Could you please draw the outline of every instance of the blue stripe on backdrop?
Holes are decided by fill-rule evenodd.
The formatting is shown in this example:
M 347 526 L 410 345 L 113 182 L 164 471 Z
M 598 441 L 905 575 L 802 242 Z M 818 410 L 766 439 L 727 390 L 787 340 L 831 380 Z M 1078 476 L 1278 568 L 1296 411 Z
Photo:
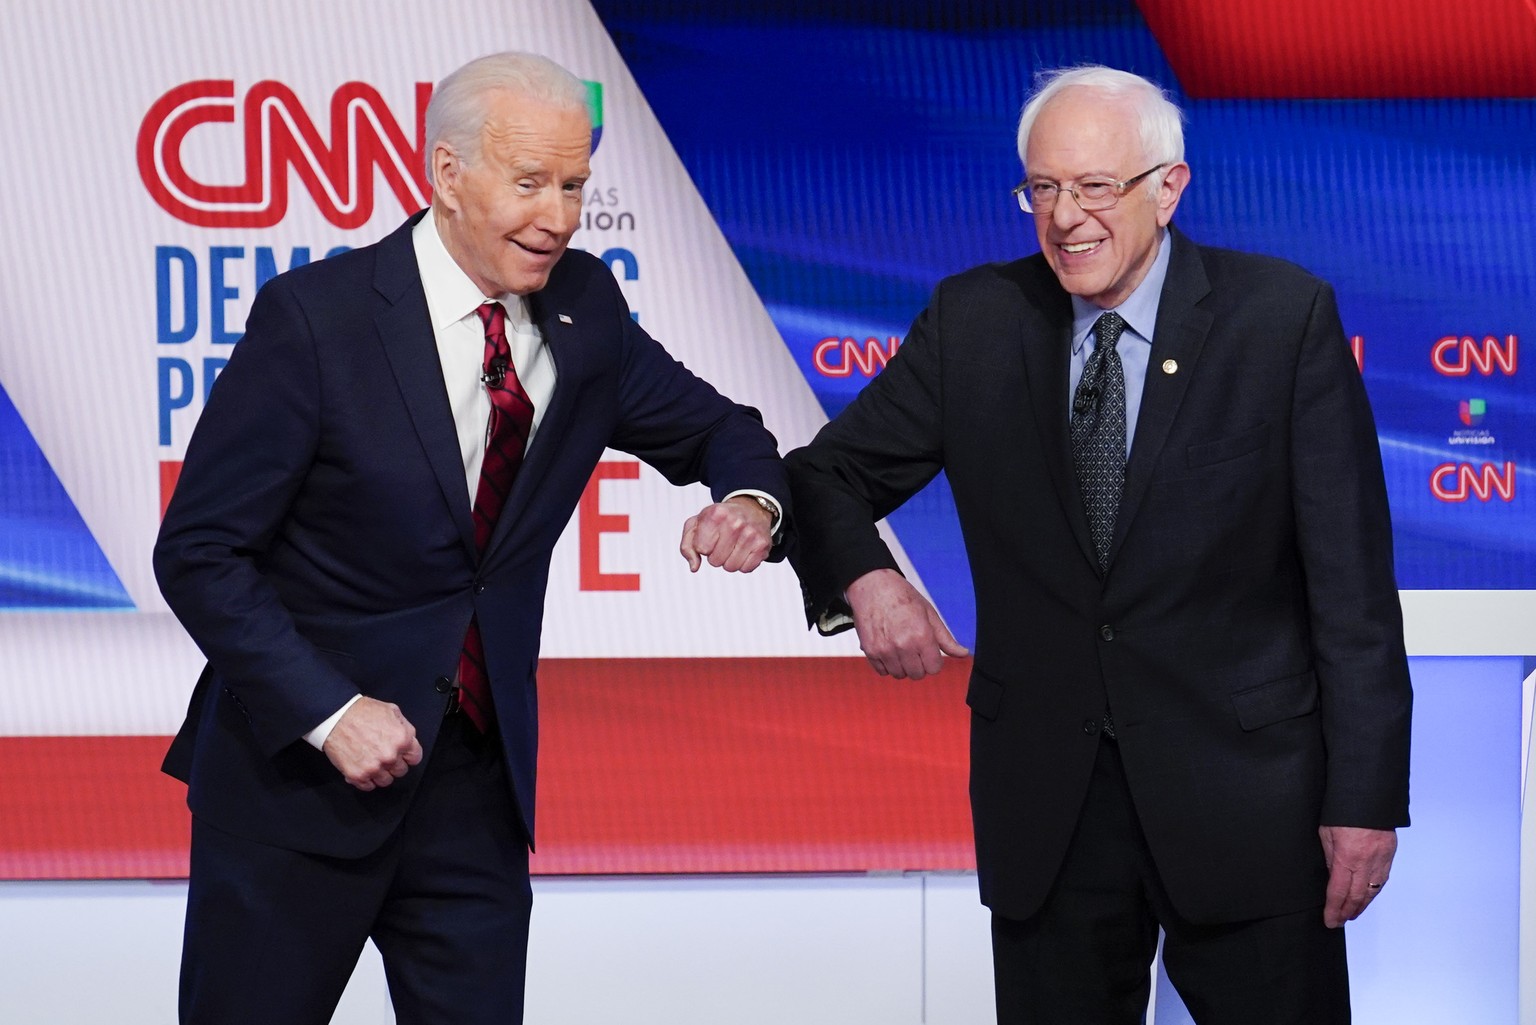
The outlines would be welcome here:
M 133 603 L 6 392 L 0 387 L 0 538 L 0 609 L 132 609 Z
M 1347 331 L 1364 339 L 1366 379 L 1377 413 L 1396 524 L 1399 582 L 1405 588 L 1536 588 L 1536 513 L 1527 497 L 1533 460 L 1532 396 L 1502 372 L 1456 377 L 1435 373 L 1428 353 L 1440 337 L 1532 335 L 1536 268 L 1536 104 L 1517 101 L 1188 101 L 1133 2 L 970 5 L 596 0 L 596 7 L 827 413 L 834 416 L 868 379 L 863 373 L 829 377 L 815 366 L 816 344 L 828 336 L 883 343 L 902 335 L 940 277 L 978 263 L 1034 253 L 1033 228 L 1007 194 L 1021 174 L 1013 144 L 1016 115 L 1036 69 L 1091 60 L 1130 68 L 1167 85 L 1189 112 L 1188 146 L 1195 177 L 1177 221 L 1196 240 L 1290 257 L 1336 284 Z M 970 585 L 949 491 L 941 479 L 891 519 L 942 611 L 963 641 L 975 638 Z M 1487 419 L 1458 441 L 1460 402 L 1483 399 Z

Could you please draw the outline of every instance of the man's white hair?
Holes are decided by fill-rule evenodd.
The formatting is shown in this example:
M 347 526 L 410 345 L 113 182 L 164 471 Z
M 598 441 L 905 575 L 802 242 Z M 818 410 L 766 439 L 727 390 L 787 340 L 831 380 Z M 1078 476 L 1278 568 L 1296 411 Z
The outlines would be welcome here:
M 1019 157 L 1027 172 L 1027 152 L 1030 133 L 1039 114 L 1050 101 L 1066 90 L 1077 88 L 1093 91 L 1106 97 L 1131 100 L 1138 116 L 1141 141 L 1148 163 L 1173 164 L 1184 160 L 1183 113 L 1158 85 L 1138 75 L 1101 65 L 1084 65 L 1075 67 L 1045 70 L 1037 75 L 1035 88 L 1022 110 L 1018 128 L 1017 143 Z M 1153 175 L 1148 180 L 1159 183 L 1163 175 Z
M 469 161 L 479 157 L 482 128 L 486 119 L 488 98 L 493 92 L 502 91 L 530 101 L 577 110 L 589 115 L 587 87 L 579 78 L 547 57 L 523 52 L 502 52 L 481 57 L 452 72 L 435 87 L 426 112 L 424 158 L 428 183 L 433 179 L 432 154 L 438 143 L 447 143 L 461 159 Z

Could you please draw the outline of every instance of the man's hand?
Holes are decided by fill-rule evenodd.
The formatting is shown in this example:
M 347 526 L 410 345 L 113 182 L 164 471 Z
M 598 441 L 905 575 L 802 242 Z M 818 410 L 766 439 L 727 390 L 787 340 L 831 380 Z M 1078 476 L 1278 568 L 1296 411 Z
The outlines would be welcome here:
M 1326 864 L 1330 872 L 1324 911 L 1325 926 L 1337 928 L 1359 916 L 1387 882 L 1397 845 L 1395 831 L 1342 826 L 1320 826 L 1319 831 Z
M 396 705 L 364 696 L 355 702 L 343 715 L 325 741 L 322 750 L 351 785 L 363 792 L 387 786 L 421 761 L 423 753 L 414 728 Z
M 738 495 L 719 503 L 712 504 L 685 522 L 679 551 L 688 562 L 692 572 L 697 572 L 706 558 L 710 564 L 730 572 L 750 572 L 763 562 L 772 549 L 772 516 L 750 496 Z
M 933 606 L 900 573 L 890 569 L 879 569 L 861 576 L 847 587 L 846 595 L 853 612 L 856 631 L 862 648 L 871 665 L 880 675 L 917 680 L 940 670 L 943 655 L 962 657 L 970 654 L 952 635 Z

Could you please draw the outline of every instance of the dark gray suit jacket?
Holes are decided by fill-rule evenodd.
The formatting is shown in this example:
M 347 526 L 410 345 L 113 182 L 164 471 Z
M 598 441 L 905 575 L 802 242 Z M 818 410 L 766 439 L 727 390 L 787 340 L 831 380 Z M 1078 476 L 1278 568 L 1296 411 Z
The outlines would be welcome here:
M 863 572 L 896 565 L 872 526 L 943 469 L 953 490 L 975 585 L 978 621 L 968 702 L 972 709 L 972 804 L 982 897 L 995 912 L 1020 919 L 1036 911 L 1056 876 L 1082 802 L 1099 738 L 1092 725 L 1111 707 L 1134 800 L 1167 891 L 1182 915 L 1200 923 L 1257 918 L 1321 906 L 1327 878 L 1317 831 L 1320 824 L 1389 828 L 1407 824 L 1410 691 L 1393 569 L 1390 521 L 1374 421 L 1328 285 L 1283 261 L 1195 245 L 1176 231 L 1108 572 L 1097 569 L 1070 455 L 1068 393 L 1071 305 L 1042 256 L 977 268 L 943 281 L 889 366 L 807 447 L 788 456 L 799 525 L 797 563 L 813 619 Z

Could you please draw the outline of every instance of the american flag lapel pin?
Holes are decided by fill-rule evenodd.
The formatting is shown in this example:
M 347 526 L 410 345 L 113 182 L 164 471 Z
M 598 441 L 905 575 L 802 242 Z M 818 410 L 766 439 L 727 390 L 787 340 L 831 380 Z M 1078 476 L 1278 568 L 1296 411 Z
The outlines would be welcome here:
M 567 314 L 562 313 L 557 315 L 559 321 L 563 324 L 570 325 L 574 323 L 572 317 Z

